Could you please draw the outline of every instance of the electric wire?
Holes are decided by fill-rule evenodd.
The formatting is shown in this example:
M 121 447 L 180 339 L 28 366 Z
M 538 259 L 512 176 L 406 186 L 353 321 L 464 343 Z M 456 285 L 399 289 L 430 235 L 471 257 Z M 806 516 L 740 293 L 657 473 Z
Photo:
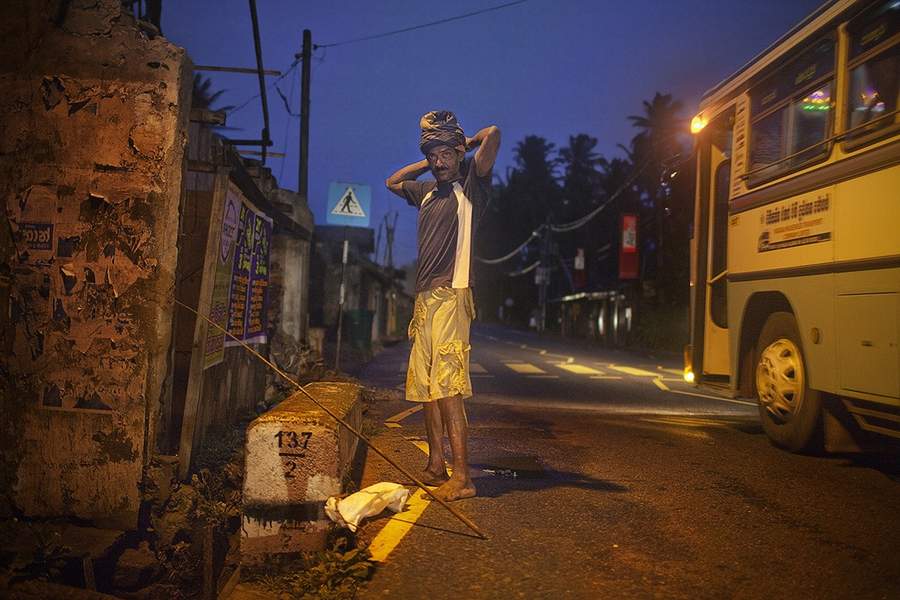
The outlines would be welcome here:
M 634 170 L 627 180 L 604 202 L 590 212 L 574 221 L 568 223 L 557 225 L 550 224 L 550 230 L 556 233 L 561 233 L 573 231 L 585 225 L 589 222 L 619 197 L 626 189 L 630 187 L 649 165 L 653 161 L 647 158 L 638 169 Z
M 290 65 L 281 75 L 269 83 L 267 87 L 276 85 L 280 81 L 294 71 L 301 60 L 301 58 L 296 58 Z M 260 98 L 260 94 L 257 93 L 239 104 L 228 112 L 229 115 L 232 115 L 244 108 L 256 99 Z
M 506 275 L 510 277 L 515 277 L 519 276 L 524 275 L 532 271 L 540 265 L 541 261 L 540 258 L 527 267 L 520 269 L 516 271 L 508 272 Z
M 326 48 L 339 46 L 387 37 L 416 30 L 435 26 L 475 16 L 482 14 L 507 8 L 527 2 L 529 0 L 516 0 L 514 1 L 479 10 L 409 27 L 361 37 L 333 43 L 315 45 L 316 48 Z
M 528 238 L 513 250 L 507 254 L 501 257 L 493 259 L 486 259 L 475 255 L 475 259 L 482 263 L 492 265 L 499 264 L 512 258 L 516 255 L 528 244 L 535 239 L 539 238 L 545 227 L 546 226 L 542 225 L 539 228 L 532 232 Z
M 292 123 L 292 119 L 288 118 L 286 121 L 282 147 L 285 153 L 285 156 L 280 165 L 278 180 L 281 181 L 285 165 L 287 162 L 287 142 L 289 137 L 290 127 Z M 285 103 L 289 106 L 293 101 L 295 86 L 296 82 L 296 78 L 292 77 L 291 80 L 291 86 L 289 96 L 289 100 Z M 280 90 L 279 91 L 279 95 L 281 95 Z

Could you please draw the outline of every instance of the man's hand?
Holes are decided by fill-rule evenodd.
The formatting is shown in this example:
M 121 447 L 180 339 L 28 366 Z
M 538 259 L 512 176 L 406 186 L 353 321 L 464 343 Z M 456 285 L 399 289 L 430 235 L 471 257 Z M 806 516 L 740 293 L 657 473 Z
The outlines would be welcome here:
M 390 191 L 399 196 L 405 198 L 402 186 L 403 182 L 414 180 L 429 170 L 429 166 L 427 160 L 422 160 L 406 166 L 400 169 L 390 176 L 385 182 L 386 186 Z
M 497 127 L 492 125 L 481 130 L 472 137 L 466 139 L 466 147 L 467 151 L 477 147 L 478 149 L 474 157 L 475 169 L 478 176 L 482 177 L 488 174 L 494 165 L 499 148 L 501 138 L 500 131 Z

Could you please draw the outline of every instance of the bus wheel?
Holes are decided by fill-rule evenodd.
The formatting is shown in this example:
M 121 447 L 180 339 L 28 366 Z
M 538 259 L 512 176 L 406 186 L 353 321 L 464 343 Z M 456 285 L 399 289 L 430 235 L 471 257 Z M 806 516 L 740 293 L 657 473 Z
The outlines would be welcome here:
M 755 361 L 755 380 L 760 418 L 765 432 L 775 445 L 794 452 L 814 450 L 820 438 L 821 410 L 821 392 L 810 389 L 796 320 L 790 312 L 776 312 L 769 316 L 760 334 Z

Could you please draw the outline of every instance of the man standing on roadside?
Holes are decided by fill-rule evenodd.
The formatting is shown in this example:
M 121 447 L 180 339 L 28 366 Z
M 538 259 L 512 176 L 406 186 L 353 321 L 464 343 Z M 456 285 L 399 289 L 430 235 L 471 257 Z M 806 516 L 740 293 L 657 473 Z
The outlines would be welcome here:
M 468 471 L 467 442 L 467 422 L 463 400 L 472 396 L 469 368 L 469 328 L 475 313 L 472 291 L 472 272 L 473 236 L 489 198 L 493 167 L 500 144 L 500 130 L 494 126 L 484 128 L 471 138 L 466 137 L 454 114 L 448 111 L 432 111 L 421 118 L 420 148 L 426 159 L 402 168 L 387 179 L 386 187 L 418 209 L 418 264 L 413 315 L 409 328 L 409 337 L 413 341 L 406 382 L 406 400 L 424 403 L 429 456 L 422 480 L 429 485 L 440 485 L 434 493 L 444 500 L 451 501 L 475 496 L 476 490 Z M 446 426 L 452 453 L 452 476 L 448 476 L 444 461 L 442 438 Z M 435 181 L 415 181 L 427 171 L 431 171 Z M 472 160 L 465 161 L 466 152 L 476 148 Z

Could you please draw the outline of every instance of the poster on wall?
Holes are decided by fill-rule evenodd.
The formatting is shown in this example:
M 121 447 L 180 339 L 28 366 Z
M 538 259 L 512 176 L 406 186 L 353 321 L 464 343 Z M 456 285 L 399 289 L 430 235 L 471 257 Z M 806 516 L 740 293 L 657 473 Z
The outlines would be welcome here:
M 265 343 L 266 339 L 269 277 L 269 253 L 272 234 L 272 221 L 267 216 L 256 214 L 253 232 L 253 246 L 252 259 L 249 277 L 248 294 L 245 327 L 245 341 L 249 343 Z
M 249 343 L 266 343 L 268 301 L 269 265 L 269 252 L 273 227 L 271 219 L 245 200 L 241 203 L 237 221 L 237 231 L 232 265 L 228 307 L 227 329 L 234 338 Z M 225 347 L 239 345 L 236 340 L 227 335 Z
M 238 221 L 242 203 L 240 193 L 234 185 L 229 185 L 226 196 L 221 227 L 220 244 L 217 254 L 210 313 L 210 319 L 222 328 L 226 328 L 229 309 L 229 296 L 232 280 L 234 249 L 238 233 Z M 225 335 L 223 331 L 215 327 L 209 327 L 207 331 L 203 369 L 205 369 L 221 363 L 224 359 Z

